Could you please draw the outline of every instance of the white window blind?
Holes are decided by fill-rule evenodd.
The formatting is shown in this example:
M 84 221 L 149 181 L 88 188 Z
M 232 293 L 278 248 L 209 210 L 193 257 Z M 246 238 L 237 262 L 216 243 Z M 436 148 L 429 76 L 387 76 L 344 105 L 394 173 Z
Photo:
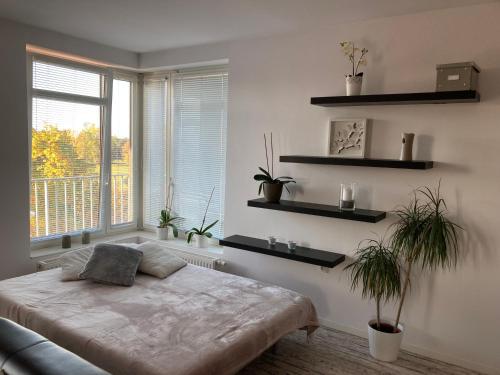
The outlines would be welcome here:
M 174 209 L 177 215 L 183 218 L 181 229 L 189 229 L 200 226 L 211 191 L 215 188 L 214 193 L 207 216 L 207 224 L 219 219 L 218 224 L 211 229 L 212 234 L 219 238 L 223 237 L 224 217 L 227 115 L 228 73 L 223 71 L 177 73 L 173 77 L 173 141 L 172 174 L 174 185 Z
M 143 99 L 143 213 L 143 223 L 147 226 L 157 226 L 161 210 L 165 207 L 166 201 L 166 154 L 167 150 L 166 143 L 167 97 L 167 82 L 165 77 L 154 78 L 144 78 Z
M 102 119 L 101 112 L 103 107 L 101 103 L 103 75 L 94 72 L 35 60 L 32 66 L 32 139 L 30 217 L 30 233 L 32 240 L 99 227 L 101 211 L 101 179 L 102 164 L 101 149 Z

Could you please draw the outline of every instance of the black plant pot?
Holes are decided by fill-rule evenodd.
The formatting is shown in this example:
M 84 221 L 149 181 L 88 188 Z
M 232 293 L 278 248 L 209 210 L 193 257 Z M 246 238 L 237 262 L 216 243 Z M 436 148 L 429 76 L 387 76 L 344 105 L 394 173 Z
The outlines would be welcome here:
M 283 184 L 281 183 L 267 183 L 267 182 L 263 184 L 264 196 L 266 201 L 272 203 L 279 203 L 282 193 L 283 188 Z

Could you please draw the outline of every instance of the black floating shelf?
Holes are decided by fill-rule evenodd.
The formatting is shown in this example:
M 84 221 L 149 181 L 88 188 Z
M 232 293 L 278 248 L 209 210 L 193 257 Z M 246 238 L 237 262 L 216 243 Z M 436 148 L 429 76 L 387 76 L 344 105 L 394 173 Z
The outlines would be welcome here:
M 354 211 L 341 211 L 338 206 L 320 204 L 294 201 L 286 200 L 282 200 L 278 203 L 270 203 L 261 198 L 261 199 L 248 200 L 248 206 L 253 207 L 306 214 L 327 217 L 365 222 L 374 223 L 383 220 L 386 216 L 386 212 L 362 209 L 357 209 Z
M 361 158 L 342 158 L 323 156 L 313 156 L 291 155 L 280 156 L 280 162 L 296 163 L 317 164 L 332 165 L 355 166 L 387 168 L 414 169 L 424 170 L 433 168 L 433 161 L 416 160 L 410 161 L 403 161 L 395 159 L 383 159 Z
M 311 98 L 311 104 L 320 106 L 329 107 L 354 106 L 379 105 L 396 105 L 419 104 L 435 104 L 480 102 L 480 94 L 476 91 L 468 90 L 466 91 L 455 91 L 433 92 L 410 93 L 390 94 L 361 95 L 353 96 L 343 96 L 315 97 Z
M 324 267 L 332 268 L 341 263 L 345 260 L 345 255 L 336 253 L 297 246 L 294 250 L 289 250 L 287 245 L 283 243 L 277 243 L 273 246 L 270 246 L 266 240 L 238 235 L 234 235 L 219 241 L 220 245 L 258 253 L 287 259 L 316 265 Z

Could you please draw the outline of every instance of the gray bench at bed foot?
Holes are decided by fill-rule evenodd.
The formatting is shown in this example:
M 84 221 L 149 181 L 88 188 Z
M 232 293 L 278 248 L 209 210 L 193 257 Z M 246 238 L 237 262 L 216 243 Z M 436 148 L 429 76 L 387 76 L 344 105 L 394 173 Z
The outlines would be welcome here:
M 108 373 L 68 351 L 47 340 L 46 338 L 11 321 L 6 319 L 0 318 L 0 371 L 8 375 L 65 375 L 69 374 L 88 375 L 104 375 Z

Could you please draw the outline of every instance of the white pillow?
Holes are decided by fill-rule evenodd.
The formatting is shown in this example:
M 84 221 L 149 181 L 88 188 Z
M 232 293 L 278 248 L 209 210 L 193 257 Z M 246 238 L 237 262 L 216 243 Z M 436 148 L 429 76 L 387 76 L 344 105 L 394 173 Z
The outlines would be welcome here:
M 139 266 L 139 271 L 159 278 L 163 279 L 187 265 L 187 262 L 181 258 L 172 254 L 165 248 L 153 242 L 147 242 L 138 246 L 136 250 L 142 251 L 143 255 L 142 260 Z
M 73 251 L 66 253 L 60 256 L 62 273 L 61 278 L 62 281 L 71 281 L 80 280 L 79 275 L 84 269 L 93 251 L 93 246 Z
M 93 252 L 94 246 L 90 246 L 88 247 L 68 252 L 60 256 L 62 273 L 61 278 L 62 281 L 71 281 L 82 280 L 79 276 L 84 270 L 87 263 L 91 256 Z M 119 243 L 118 245 L 126 246 L 133 248 L 137 248 L 140 244 L 132 243 Z

